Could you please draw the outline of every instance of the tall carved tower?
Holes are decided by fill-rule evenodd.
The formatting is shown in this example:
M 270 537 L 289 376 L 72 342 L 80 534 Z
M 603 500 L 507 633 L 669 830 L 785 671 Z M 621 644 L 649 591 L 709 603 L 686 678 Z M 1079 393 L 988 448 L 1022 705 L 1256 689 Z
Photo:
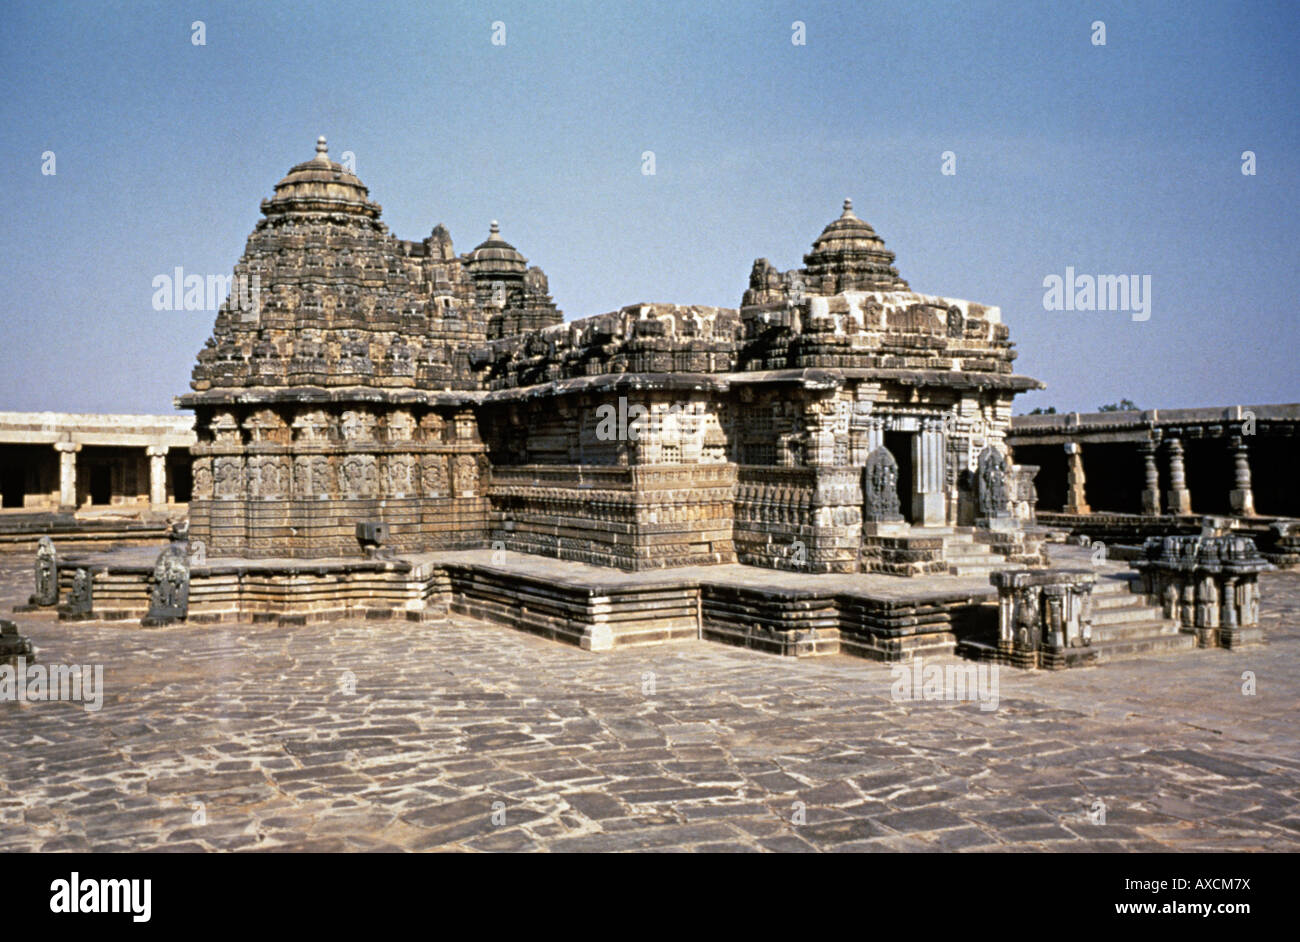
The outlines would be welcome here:
M 449 233 L 440 225 L 421 243 L 395 239 L 380 220 L 381 209 L 355 175 L 330 159 L 322 137 L 313 159 L 294 166 L 260 207 L 263 214 L 235 267 L 232 291 L 192 374 L 191 391 L 177 402 L 197 412 L 191 530 L 212 555 L 314 557 L 356 555 L 355 523 L 380 520 L 389 524 L 392 545 L 403 551 L 481 545 L 485 537 L 487 463 L 472 410 L 473 391 L 481 386 L 470 365 L 470 351 L 486 341 L 487 309 L 477 300 L 475 280 L 452 248 Z

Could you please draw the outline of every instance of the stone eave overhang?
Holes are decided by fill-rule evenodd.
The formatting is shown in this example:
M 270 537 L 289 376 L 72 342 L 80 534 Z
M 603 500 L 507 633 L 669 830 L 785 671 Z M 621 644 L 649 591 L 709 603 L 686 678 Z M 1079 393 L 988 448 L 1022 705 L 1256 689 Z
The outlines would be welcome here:
M 227 405 L 321 405 L 355 403 L 367 403 L 401 405 L 460 406 L 477 404 L 484 394 L 475 390 L 428 390 L 405 388 L 385 388 L 358 386 L 324 387 L 316 386 L 293 386 L 289 387 L 270 387 L 220 388 L 190 393 L 175 397 L 175 404 L 178 409 Z
M 494 390 L 483 395 L 482 400 L 485 404 L 519 401 L 572 394 L 635 391 L 727 392 L 734 386 L 769 384 L 791 384 L 810 390 L 832 390 L 840 388 L 849 380 L 870 380 L 919 387 L 943 387 L 958 390 L 992 390 L 1016 393 L 1046 387 L 1041 381 L 1023 375 L 981 372 L 879 368 L 806 368 L 781 370 L 722 373 L 624 373 L 579 377 L 526 386 Z
M 915 387 L 943 387 L 957 390 L 1017 392 L 1046 388 L 1044 383 L 1024 375 L 966 371 L 914 370 L 891 368 L 807 368 L 725 373 L 614 373 L 579 377 L 484 392 L 473 390 L 430 390 L 357 386 L 331 387 L 314 386 L 218 388 L 184 394 L 174 399 L 177 409 L 231 405 L 320 405 L 362 403 L 464 407 L 588 393 L 623 392 L 727 392 L 734 386 L 772 384 L 793 384 L 808 390 L 835 390 L 851 380 L 868 380 Z
M 963 390 L 986 390 L 1007 391 L 1015 393 L 1046 388 L 1043 382 L 1025 375 L 955 370 L 922 370 L 891 368 L 860 368 L 847 367 L 832 369 L 797 369 L 745 372 L 726 374 L 727 379 L 734 385 L 769 383 L 797 383 L 809 389 L 841 387 L 846 380 L 862 380 L 886 382 L 904 386 L 924 387 L 935 386 Z
M 521 387 L 494 390 L 482 395 L 483 403 L 496 403 L 520 401 L 556 396 L 586 393 L 663 391 L 686 392 L 694 391 L 709 392 L 726 392 L 729 387 L 726 374 L 676 372 L 672 373 L 615 373 L 578 377 Z
M 1240 434 L 1244 423 L 1253 421 L 1259 434 L 1290 436 L 1300 424 L 1300 403 L 1218 407 L 1014 416 L 1007 435 L 1023 444 L 1104 443 L 1154 441 L 1166 436 L 1182 438 L 1211 437 Z

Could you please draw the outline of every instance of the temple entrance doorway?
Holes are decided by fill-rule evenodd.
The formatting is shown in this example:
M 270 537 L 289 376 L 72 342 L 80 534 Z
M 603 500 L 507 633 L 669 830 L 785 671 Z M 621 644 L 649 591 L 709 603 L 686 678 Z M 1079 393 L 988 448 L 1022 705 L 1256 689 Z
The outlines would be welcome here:
M 17 466 L 5 466 L 0 473 L 0 506 L 7 508 L 24 507 L 26 493 L 25 486 L 25 469 Z
M 90 503 L 94 505 L 109 505 L 112 500 L 112 481 L 111 468 L 108 464 L 97 463 L 90 466 L 89 485 Z
M 914 498 L 916 491 L 915 472 L 913 458 L 913 443 L 916 433 L 899 431 L 885 431 L 883 438 L 884 447 L 893 455 L 898 468 L 898 476 L 897 487 L 901 514 L 908 523 L 916 523 L 914 516 Z

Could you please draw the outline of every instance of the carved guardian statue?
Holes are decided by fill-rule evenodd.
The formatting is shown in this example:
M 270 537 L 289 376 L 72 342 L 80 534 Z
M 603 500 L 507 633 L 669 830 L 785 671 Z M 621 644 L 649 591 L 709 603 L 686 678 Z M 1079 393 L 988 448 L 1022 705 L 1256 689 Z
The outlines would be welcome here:
M 29 606 L 50 606 L 57 605 L 59 597 L 56 548 L 49 536 L 43 536 L 39 539 L 35 565 L 35 592 L 29 599 Z
M 989 445 L 982 452 L 978 461 L 977 480 L 979 513 L 980 517 L 992 519 L 1008 517 L 1010 513 L 1009 469 L 1006 457 L 997 449 Z
M 898 490 L 898 467 L 894 456 L 883 445 L 870 452 L 864 468 L 863 486 L 865 511 L 863 519 L 875 522 L 896 522 L 902 520 Z

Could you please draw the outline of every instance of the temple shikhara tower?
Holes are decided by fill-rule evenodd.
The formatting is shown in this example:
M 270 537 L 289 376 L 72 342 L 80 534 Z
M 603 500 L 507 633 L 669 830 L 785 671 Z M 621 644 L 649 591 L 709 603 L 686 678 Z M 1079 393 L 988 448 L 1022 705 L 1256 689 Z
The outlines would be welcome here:
M 493 230 L 491 237 L 467 256 L 457 257 L 442 225 L 420 243 L 401 241 L 389 234 L 363 183 L 329 158 L 323 137 L 313 159 L 293 167 L 261 207 L 263 215 L 235 269 L 236 283 L 257 286 L 251 306 L 234 297 L 223 308 L 193 374 L 193 392 L 179 401 L 197 413 L 190 529 L 211 554 L 256 557 L 329 557 L 355 554 L 357 521 L 387 522 L 394 548 L 481 546 L 487 523 L 488 468 L 470 393 L 482 388 L 470 366 L 471 353 L 504 329 L 553 325 L 562 318 L 546 294 L 546 278 Z

